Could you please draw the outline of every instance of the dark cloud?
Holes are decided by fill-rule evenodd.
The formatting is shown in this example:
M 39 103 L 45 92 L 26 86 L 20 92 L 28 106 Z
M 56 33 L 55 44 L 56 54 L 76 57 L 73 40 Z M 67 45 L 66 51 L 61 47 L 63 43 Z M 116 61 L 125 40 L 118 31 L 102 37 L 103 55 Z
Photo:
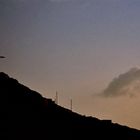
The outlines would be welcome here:
M 133 68 L 128 71 L 128 72 L 121 74 L 116 78 L 112 80 L 108 86 L 102 93 L 103 96 L 106 97 L 115 97 L 127 95 L 131 97 L 137 95 L 135 94 L 140 93 L 140 69 L 138 68 Z

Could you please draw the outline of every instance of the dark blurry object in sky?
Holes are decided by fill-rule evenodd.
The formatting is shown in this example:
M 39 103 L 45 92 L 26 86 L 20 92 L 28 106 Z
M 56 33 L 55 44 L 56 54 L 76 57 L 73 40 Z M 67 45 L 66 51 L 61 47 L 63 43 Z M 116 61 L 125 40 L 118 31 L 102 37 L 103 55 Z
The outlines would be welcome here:
M 4 56 L 0 56 L 0 58 L 7 58 Z

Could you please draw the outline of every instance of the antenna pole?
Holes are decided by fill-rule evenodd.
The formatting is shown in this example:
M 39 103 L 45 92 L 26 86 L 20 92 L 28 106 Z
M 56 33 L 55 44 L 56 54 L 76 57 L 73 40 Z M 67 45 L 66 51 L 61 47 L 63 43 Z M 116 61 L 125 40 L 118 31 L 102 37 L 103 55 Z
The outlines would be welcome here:
M 72 112 L 72 99 L 70 99 L 70 109 Z
M 55 103 L 58 104 L 58 92 L 56 91 Z

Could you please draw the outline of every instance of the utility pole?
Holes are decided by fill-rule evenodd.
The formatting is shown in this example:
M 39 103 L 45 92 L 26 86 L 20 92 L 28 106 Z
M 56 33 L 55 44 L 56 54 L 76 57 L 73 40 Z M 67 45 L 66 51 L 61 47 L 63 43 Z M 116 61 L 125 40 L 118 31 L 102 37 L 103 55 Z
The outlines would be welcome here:
M 73 107 L 72 109 L 72 99 L 70 99 L 70 109 L 72 112 Z
M 58 103 L 58 92 L 56 90 L 55 102 L 57 105 Z
M 1 59 L 7 58 L 4 56 L 0 56 Z

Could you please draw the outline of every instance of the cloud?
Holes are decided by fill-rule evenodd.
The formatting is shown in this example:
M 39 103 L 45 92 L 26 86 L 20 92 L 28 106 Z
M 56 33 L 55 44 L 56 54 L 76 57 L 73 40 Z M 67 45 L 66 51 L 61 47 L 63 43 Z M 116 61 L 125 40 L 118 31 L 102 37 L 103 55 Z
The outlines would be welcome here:
M 101 93 L 103 95 L 101 96 L 108 97 L 115 97 L 122 96 L 126 95 L 131 97 L 136 96 L 136 94 L 140 93 L 140 69 L 138 68 L 133 68 L 128 71 L 128 72 L 121 74 L 116 78 L 112 80 L 106 89 Z

